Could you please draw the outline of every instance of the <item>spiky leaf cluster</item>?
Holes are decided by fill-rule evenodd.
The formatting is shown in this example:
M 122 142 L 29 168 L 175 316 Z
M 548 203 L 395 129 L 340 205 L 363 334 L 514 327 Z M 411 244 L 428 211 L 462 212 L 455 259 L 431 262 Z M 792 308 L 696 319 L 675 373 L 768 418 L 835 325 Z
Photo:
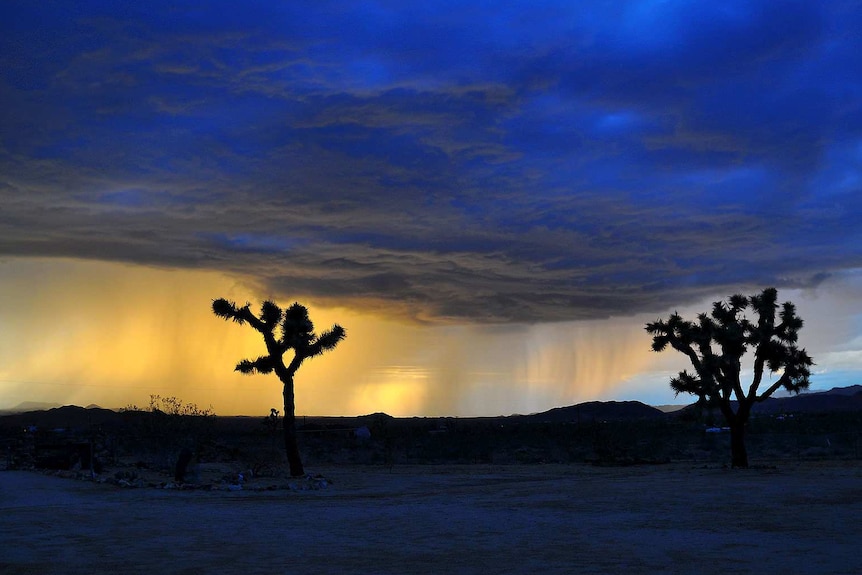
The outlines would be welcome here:
M 710 314 L 701 313 L 695 322 L 685 320 L 676 312 L 667 319 L 646 324 L 646 331 L 653 336 L 652 349 L 659 353 L 669 346 L 687 356 L 694 367 L 694 374 L 684 371 L 669 381 L 674 392 L 697 395 L 702 402 L 729 404 L 731 397 L 750 403 L 763 400 L 782 387 L 790 391 L 797 392 L 808 387 L 812 361 L 804 349 L 797 348 L 798 331 L 803 327 L 803 320 L 796 315 L 795 306 L 789 302 L 782 304 L 776 325 L 777 291 L 773 288 L 767 288 L 760 293 L 748 297 L 736 294 L 725 301 L 715 302 Z M 746 392 L 740 380 L 741 358 L 749 350 L 753 350 L 755 359 L 753 379 Z M 758 394 L 765 369 L 782 375 L 769 388 Z M 756 321 L 750 320 L 745 314 L 750 310 L 756 317 Z
M 304 360 L 332 349 L 347 335 L 344 328 L 336 324 L 329 330 L 317 335 L 306 307 L 298 303 L 294 303 L 285 310 L 269 300 L 263 302 L 258 315 L 252 314 L 249 302 L 240 307 L 235 303 L 222 298 L 213 301 L 212 310 L 216 316 L 242 324 L 247 323 L 263 335 L 269 353 L 254 360 L 245 359 L 237 364 L 236 370 L 246 374 L 257 373 L 268 374 L 281 368 L 291 372 L 295 371 Z M 289 349 L 295 353 L 289 365 L 285 366 L 281 358 Z M 275 328 L 279 328 L 277 337 Z

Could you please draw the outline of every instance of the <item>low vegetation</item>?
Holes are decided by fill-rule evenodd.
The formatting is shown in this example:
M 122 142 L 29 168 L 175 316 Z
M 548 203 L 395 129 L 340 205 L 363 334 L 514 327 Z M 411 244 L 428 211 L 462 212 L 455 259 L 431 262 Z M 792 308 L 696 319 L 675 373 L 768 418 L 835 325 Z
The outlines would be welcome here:
M 384 414 L 345 418 L 298 418 L 297 425 L 305 459 L 312 465 L 371 465 L 387 467 L 421 464 L 523 464 L 572 463 L 608 466 L 659 464 L 673 461 L 720 466 L 729 465 L 730 433 L 721 429 L 722 417 L 715 409 L 693 407 L 660 417 L 611 420 L 584 417 L 570 422 L 545 422 L 528 417 L 474 418 L 393 418 Z M 90 468 L 81 461 L 81 446 L 92 445 L 94 468 L 150 470 L 170 480 L 182 449 L 189 449 L 194 455 L 193 463 L 256 477 L 283 477 L 286 471 L 284 450 L 280 443 L 280 414 L 274 408 L 268 417 L 220 417 L 177 399 L 154 396 L 147 410 L 130 406 L 120 413 L 103 410 L 89 414 L 89 423 L 57 430 L 48 422 L 70 420 L 73 409 L 86 414 L 84 408 L 63 408 L 45 412 L 0 418 L 0 435 L 7 453 L 7 467 L 32 468 L 36 445 L 69 445 L 64 458 L 55 457 L 53 464 L 65 468 Z M 758 456 L 757 465 L 772 465 L 782 461 L 862 459 L 862 412 L 856 411 L 755 415 L 749 419 L 747 441 Z M 42 421 L 39 426 L 21 425 L 25 421 Z

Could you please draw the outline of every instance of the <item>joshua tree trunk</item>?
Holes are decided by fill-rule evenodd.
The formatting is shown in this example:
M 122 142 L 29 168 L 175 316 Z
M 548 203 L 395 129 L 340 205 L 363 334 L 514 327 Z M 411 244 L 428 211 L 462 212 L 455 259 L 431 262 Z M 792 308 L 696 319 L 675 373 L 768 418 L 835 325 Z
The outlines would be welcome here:
M 745 420 L 739 420 L 739 417 L 730 422 L 731 444 L 731 464 L 732 468 L 748 468 L 748 461 L 747 452 L 744 439 L 745 425 Z
M 293 377 L 289 376 L 284 381 L 284 388 L 283 392 L 284 402 L 284 416 L 283 423 L 285 447 L 289 465 L 291 477 L 304 476 L 304 471 L 298 446 L 297 439 L 295 421 L 295 407 Z

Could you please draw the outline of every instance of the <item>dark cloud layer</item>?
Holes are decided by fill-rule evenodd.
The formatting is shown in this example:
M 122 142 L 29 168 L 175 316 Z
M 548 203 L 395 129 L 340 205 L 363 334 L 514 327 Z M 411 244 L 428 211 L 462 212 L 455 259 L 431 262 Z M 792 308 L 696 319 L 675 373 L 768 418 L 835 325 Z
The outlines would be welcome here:
M 275 294 L 364 305 L 429 321 L 541 321 L 599 317 L 660 309 L 728 290 L 814 285 L 830 274 L 862 266 L 862 12 L 857 2 L 770 1 L 713 3 L 653 2 L 530 2 L 503 8 L 485 3 L 323 2 L 206 3 L 206 8 L 103 2 L 4 2 L 0 11 L 0 255 L 65 256 L 250 273 Z

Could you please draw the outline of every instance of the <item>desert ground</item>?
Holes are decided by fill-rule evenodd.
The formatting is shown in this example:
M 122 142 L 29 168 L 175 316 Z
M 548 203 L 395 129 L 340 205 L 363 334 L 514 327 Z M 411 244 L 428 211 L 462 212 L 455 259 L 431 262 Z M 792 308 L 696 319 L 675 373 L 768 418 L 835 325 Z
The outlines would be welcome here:
M 738 574 L 862 574 L 862 462 L 792 462 L 741 470 L 684 463 L 603 468 L 586 465 L 432 465 L 387 467 L 347 465 L 312 469 L 332 482 L 322 490 L 218 491 L 125 488 L 25 471 L 0 471 L 0 572 L 6 574 L 153 573 L 296 573 L 417 574 L 421 573 Z

